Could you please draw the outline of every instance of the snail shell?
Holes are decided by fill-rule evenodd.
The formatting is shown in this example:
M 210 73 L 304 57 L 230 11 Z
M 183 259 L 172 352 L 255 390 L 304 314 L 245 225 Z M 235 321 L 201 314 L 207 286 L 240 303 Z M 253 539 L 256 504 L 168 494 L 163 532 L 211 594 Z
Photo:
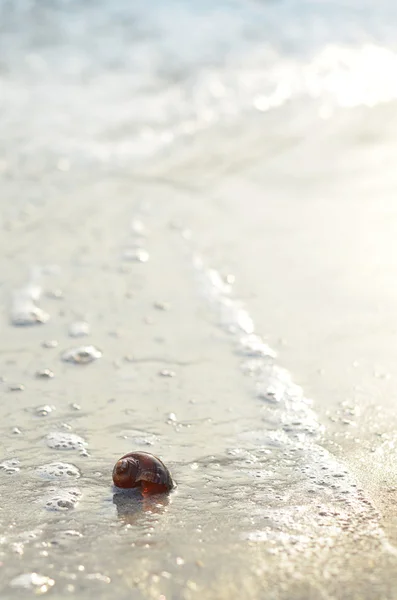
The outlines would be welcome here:
M 139 487 L 145 493 L 159 493 L 171 491 L 174 485 L 170 472 L 161 460 L 152 454 L 138 451 L 129 453 L 119 459 L 113 469 L 113 481 L 115 485 L 120 488 L 134 488 Z

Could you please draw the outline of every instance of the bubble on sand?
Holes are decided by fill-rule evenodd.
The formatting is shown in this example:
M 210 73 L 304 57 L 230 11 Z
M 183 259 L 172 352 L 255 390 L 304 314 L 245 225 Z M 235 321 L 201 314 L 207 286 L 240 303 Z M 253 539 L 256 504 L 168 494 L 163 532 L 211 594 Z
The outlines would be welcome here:
M 33 284 L 29 284 L 14 293 L 12 301 L 11 312 L 11 321 L 14 326 L 28 326 L 36 324 L 46 323 L 50 318 L 49 314 L 37 306 L 36 302 L 38 301 L 41 295 L 41 288 L 38 286 Z
M 69 331 L 68 329 L 69 336 L 74 337 L 82 337 L 86 336 L 90 334 L 90 327 L 88 323 L 84 321 L 76 321 L 69 326 Z
M 14 578 L 10 581 L 10 586 L 14 588 L 19 588 L 27 590 L 32 590 L 37 595 L 45 594 L 55 583 L 55 581 L 47 576 L 33 572 L 19 575 Z
M 23 384 L 10 384 L 8 387 L 9 392 L 24 391 L 25 387 Z
M 123 253 L 123 259 L 127 261 L 137 262 L 144 263 L 148 262 L 149 258 L 149 254 L 145 249 L 141 248 L 128 248 L 130 249 L 126 249 Z
M 39 466 L 36 470 L 37 473 L 41 478 L 50 480 L 57 479 L 67 480 L 70 479 L 78 479 L 81 475 L 79 469 L 75 465 L 67 463 L 59 462 L 54 462 Z
M 168 424 L 172 424 L 177 422 L 177 418 L 175 413 L 171 412 L 172 413 L 167 414 L 166 419 L 166 423 Z
M 81 491 L 77 488 L 60 489 L 54 488 L 49 488 L 49 494 L 44 499 L 44 505 L 46 509 L 56 511 L 66 511 L 75 508 L 81 496 Z
M 162 311 L 168 311 L 170 308 L 170 304 L 166 302 L 156 301 L 153 305 L 155 309 Z
M 54 377 L 54 373 L 49 369 L 41 369 L 43 370 L 38 370 L 36 373 L 36 377 L 42 379 L 51 379 Z
M 18 326 L 27 326 L 35 324 L 43 324 L 47 322 L 50 318 L 48 313 L 36 306 L 32 303 L 25 303 L 24 305 L 20 304 L 18 308 L 14 308 L 12 312 L 11 318 L 13 325 Z
M 159 372 L 160 377 L 161 376 L 164 377 L 171 378 L 176 376 L 176 373 L 173 371 L 168 369 L 164 369 Z
M 34 413 L 38 416 L 43 417 L 43 416 L 47 416 L 52 412 L 56 409 L 55 408 L 54 406 L 46 405 L 41 405 L 43 406 L 39 406 L 34 409 Z
M 53 432 L 48 434 L 46 439 L 48 447 L 59 450 L 84 450 L 87 445 L 84 439 L 79 436 L 75 434 L 64 432 Z
M 87 346 L 82 346 L 75 348 L 70 349 L 66 351 L 62 354 L 62 360 L 66 362 L 70 362 L 76 364 L 87 364 L 92 362 L 98 359 L 102 356 L 102 352 L 94 346 L 91 345 Z
M 16 459 L 9 459 L 0 463 L 0 469 L 2 469 L 8 474 L 12 474 L 16 473 L 20 471 L 20 461 Z
M 42 347 L 47 348 L 56 348 L 58 345 L 58 341 L 56 340 L 46 340 L 42 342 Z

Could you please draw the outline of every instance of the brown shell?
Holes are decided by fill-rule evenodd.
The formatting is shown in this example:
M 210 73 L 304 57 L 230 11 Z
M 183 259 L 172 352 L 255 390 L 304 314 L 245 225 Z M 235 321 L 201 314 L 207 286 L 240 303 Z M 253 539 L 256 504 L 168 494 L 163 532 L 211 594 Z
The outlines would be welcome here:
M 114 485 L 120 488 L 132 488 L 139 487 L 145 493 L 160 493 L 170 491 L 174 485 L 170 472 L 161 460 L 155 456 L 149 453 L 137 451 L 126 454 L 118 460 L 113 469 L 113 479 Z

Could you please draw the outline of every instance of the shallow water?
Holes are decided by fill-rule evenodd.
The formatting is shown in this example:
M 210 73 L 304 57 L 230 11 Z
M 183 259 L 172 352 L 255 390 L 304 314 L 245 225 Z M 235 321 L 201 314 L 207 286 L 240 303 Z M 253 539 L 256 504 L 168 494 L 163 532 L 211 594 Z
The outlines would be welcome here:
M 395 235 L 397 228 L 393 189 L 396 57 L 391 32 L 396 9 L 381 2 L 374 17 L 370 3 L 340 7 L 320 2 L 155 3 L 150 11 L 141 3 L 21 2 L 2 5 L 1 138 L 1 347 L 1 586 L 6 598 L 48 593 L 54 597 L 213 598 L 393 598 L 396 559 L 393 499 L 395 494 L 393 387 Z M 111 470 L 116 459 L 135 448 L 155 453 L 167 463 L 178 485 L 170 495 L 143 499 L 111 488 Z

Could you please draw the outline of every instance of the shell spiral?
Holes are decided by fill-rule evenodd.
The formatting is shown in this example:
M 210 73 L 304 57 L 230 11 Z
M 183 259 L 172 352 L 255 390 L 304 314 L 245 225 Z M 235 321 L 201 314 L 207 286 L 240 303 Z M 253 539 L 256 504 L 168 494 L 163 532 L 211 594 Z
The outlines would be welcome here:
M 120 488 L 140 488 L 145 493 L 162 493 L 170 491 L 175 486 L 169 470 L 159 458 L 149 453 L 137 451 L 129 453 L 120 458 L 116 463 L 113 469 L 113 479 L 114 485 Z

